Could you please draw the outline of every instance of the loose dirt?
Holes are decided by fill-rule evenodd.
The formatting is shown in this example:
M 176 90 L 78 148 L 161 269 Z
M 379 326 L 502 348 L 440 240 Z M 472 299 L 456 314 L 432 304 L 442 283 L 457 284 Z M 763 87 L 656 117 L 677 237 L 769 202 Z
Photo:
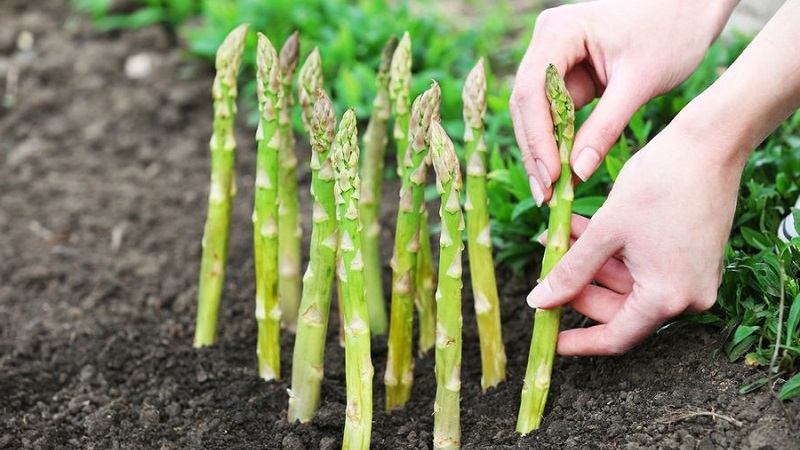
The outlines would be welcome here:
M 287 382 L 264 383 L 256 376 L 255 362 L 254 290 L 250 232 L 254 155 L 253 132 L 241 122 L 237 165 L 239 190 L 234 212 L 228 276 L 224 293 L 219 344 L 204 350 L 191 349 L 200 246 L 208 184 L 208 140 L 211 132 L 210 67 L 184 57 L 174 38 L 159 27 L 103 34 L 91 31 L 85 20 L 70 13 L 65 0 L 4 0 L 0 5 L 0 132 L 0 449 L 337 449 L 341 444 L 345 398 L 343 354 L 336 341 L 337 323 L 331 325 L 321 408 L 312 424 L 287 424 Z M 655 336 L 626 356 L 615 358 L 557 358 L 547 417 L 541 429 L 523 438 L 513 431 L 533 318 L 523 300 L 536 276 L 515 277 L 499 272 L 509 372 L 508 382 L 484 395 L 480 391 L 480 370 L 477 337 L 469 284 L 464 288 L 463 444 L 466 449 L 544 448 L 793 449 L 800 443 L 799 401 L 780 403 L 766 390 L 740 396 L 737 387 L 763 373 L 728 361 L 717 352 L 719 335 L 711 329 L 681 323 Z M 417 361 L 413 397 L 406 409 L 385 415 L 381 377 L 385 364 L 385 339 L 377 338 L 373 350 L 376 373 L 374 449 L 431 449 L 432 411 L 435 388 L 431 356 Z M 384 208 L 387 274 L 397 186 L 389 185 Z M 283 335 L 284 378 L 291 372 L 292 336 Z M 309 175 L 307 163 L 299 169 L 306 218 L 310 212 L 307 190 Z M 568 312 L 565 326 L 582 326 L 582 318 Z

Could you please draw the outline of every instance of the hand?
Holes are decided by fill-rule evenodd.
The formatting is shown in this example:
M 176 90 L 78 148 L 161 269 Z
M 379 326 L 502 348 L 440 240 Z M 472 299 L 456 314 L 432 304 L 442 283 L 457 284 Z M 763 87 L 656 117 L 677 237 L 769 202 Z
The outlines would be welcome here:
M 707 49 L 720 32 L 736 1 L 702 2 L 679 0 L 609 0 L 562 6 L 539 14 L 531 42 L 518 70 L 510 106 L 516 137 L 530 180 L 534 198 L 539 205 L 551 198 L 552 182 L 560 176 L 559 158 L 552 131 L 552 121 L 544 90 L 545 67 L 552 62 L 562 75 L 578 110 L 597 97 L 602 97 L 594 111 L 577 133 L 571 163 L 575 174 L 585 181 L 595 171 L 634 113 L 648 100 L 669 90 L 685 80 L 700 63 Z
M 574 215 L 572 226 L 573 246 L 551 272 L 529 295 L 528 302 L 533 307 L 550 308 L 566 304 L 601 324 L 587 328 L 564 331 L 559 335 L 557 351 L 563 355 L 614 355 L 624 353 L 657 329 L 663 322 L 681 313 L 705 310 L 714 304 L 721 276 L 723 254 L 730 230 L 744 158 L 720 159 L 723 137 L 693 134 L 691 127 L 682 127 L 674 123 L 628 161 L 621 172 L 606 202 L 591 220 Z

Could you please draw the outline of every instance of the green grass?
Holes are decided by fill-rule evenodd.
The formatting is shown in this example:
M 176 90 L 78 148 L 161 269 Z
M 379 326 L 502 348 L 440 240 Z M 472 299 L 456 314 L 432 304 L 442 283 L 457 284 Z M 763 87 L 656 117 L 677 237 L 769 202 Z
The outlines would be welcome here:
M 509 79 L 526 46 L 532 15 L 512 15 L 506 2 L 498 2 L 475 27 L 456 24 L 454 20 L 416 12 L 404 1 L 391 5 L 379 0 L 140 0 L 140 7 L 128 13 L 111 13 L 111 0 L 73 0 L 74 7 L 89 14 L 100 30 L 135 28 L 156 23 L 165 25 L 184 37 L 191 53 L 210 60 L 225 35 L 240 22 L 251 23 L 251 29 L 265 31 L 277 46 L 294 30 L 300 30 L 303 56 L 317 45 L 321 50 L 326 87 L 332 91 L 338 113 L 354 106 L 360 120 L 367 119 L 374 91 L 375 70 L 382 46 L 390 35 L 410 31 L 413 41 L 414 96 L 436 79 L 443 90 L 442 114 L 444 127 L 457 143 L 463 132 L 460 94 L 464 76 L 480 56 L 489 56 L 488 63 L 505 76 L 489 76 L 486 139 L 490 149 L 489 198 L 497 262 L 520 274 L 534 274 L 543 249 L 534 239 L 546 226 L 548 208 L 536 208 L 514 138 L 507 105 L 511 90 Z M 783 400 L 800 395 L 800 288 L 796 277 L 800 274 L 800 238 L 787 245 L 774 236 L 781 219 L 792 212 L 800 230 L 800 210 L 790 210 L 800 192 L 797 179 L 800 171 L 800 113 L 795 113 L 755 151 L 745 169 L 732 233 L 725 257 L 725 270 L 716 306 L 707 313 L 679 318 L 709 324 L 721 328 L 721 350 L 733 361 L 743 361 L 754 368 L 755 381 L 741 387 L 743 392 L 774 385 Z M 695 74 L 675 90 L 648 103 L 635 116 L 596 174 L 576 188 L 575 212 L 589 217 L 601 206 L 625 161 L 671 121 L 684 106 L 713 82 L 750 42 L 748 37 L 736 36 L 727 42 L 715 44 Z M 252 107 L 255 97 L 252 71 L 254 35 L 246 52 L 242 99 Z M 579 125 L 593 109 L 590 105 L 576 116 Z M 506 45 L 513 34 L 515 45 Z M 298 111 L 296 129 L 301 130 Z M 428 197 L 436 197 L 431 188 Z

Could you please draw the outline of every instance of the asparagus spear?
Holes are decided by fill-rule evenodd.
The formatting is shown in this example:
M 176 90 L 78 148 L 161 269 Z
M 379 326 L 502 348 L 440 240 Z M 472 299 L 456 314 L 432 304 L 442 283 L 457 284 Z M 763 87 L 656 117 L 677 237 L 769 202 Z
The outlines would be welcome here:
M 275 48 L 266 36 L 259 32 L 258 37 L 256 58 L 257 66 L 257 90 L 260 119 L 256 137 L 258 143 L 256 167 L 255 201 L 253 217 L 254 235 L 256 294 L 256 318 L 258 327 L 257 350 L 259 373 L 261 377 L 267 381 L 280 378 L 280 323 L 281 311 L 278 299 L 278 279 L 277 275 L 278 261 L 278 160 L 280 141 L 278 126 L 279 107 L 282 94 L 278 58 Z
M 429 129 L 432 119 L 437 118 L 441 95 L 440 87 L 434 82 L 432 86 L 414 101 L 411 114 L 413 118 L 409 128 L 409 144 L 404 158 L 402 183 L 395 238 L 394 255 L 391 262 L 393 275 L 390 329 L 389 333 L 387 365 L 384 380 L 386 387 L 386 409 L 389 413 L 395 408 L 403 405 L 407 402 L 413 382 L 412 332 L 414 300 L 416 285 L 416 272 L 417 256 L 420 246 L 419 226 L 424 194 L 426 170 L 429 163 Z
M 468 76 L 462 93 L 465 134 L 467 170 L 466 184 L 467 198 L 465 205 L 467 219 L 468 251 L 473 294 L 480 341 L 482 370 L 481 384 L 483 392 L 505 380 L 506 357 L 502 335 L 498 295 L 493 262 L 486 181 L 486 150 L 483 120 L 486 109 L 486 77 L 483 59 L 480 59 Z
M 460 191 L 462 182 L 459 164 L 452 142 L 439 123 L 433 122 L 431 126 L 430 147 L 433 165 L 437 176 L 436 185 L 441 198 L 440 214 L 442 222 L 440 241 L 439 270 L 439 282 L 436 294 L 437 309 L 436 340 L 436 363 L 435 367 L 437 384 L 436 399 L 434 405 L 434 421 L 433 444 L 435 449 L 460 449 L 460 407 L 462 335 L 461 299 L 462 281 L 462 263 L 464 219 L 460 203 Z
M 436 336 L 436 304 L 434 296 L 435 280 L 429 226 L 429 216 L 426 205 L 423 201 L 419 227 L 420 247 L 418 256 L 415 299 L 415 305 L 417 310 L 419 321 L 418 352 L 420 357 L 425 356 L 430 349 L 434 347 Z
M 308 422 L 319 406 L 325 344 L 334 277 L 338 238 L 333 171 L 330 156 L 330 150 L 335 131 L 336 119 L 332 104 L 326 93 L 319 87 L 313 109 L 313 113 L 308 121 L 312 153 L 311 160 L 312 177 L 313 223 L 310 247 L 310 260 L 303 279 L 302 299 L 293 356 L 292 386 L 289 391 L 288 422 Z
M 561 166 L 561 175 L 554 185 L 553 196 L 549 203 L 550 213 L 548 228 L 548 238 L 541 270 L 541 279 L 545 278 L 566 252 L 569 246 L 572 202 L 574 198 L 569 160 L 574 138 L 574 105 L 564 83 L 552 63 L 546 70 L 546 93 L 550 104 L 554 127 L 554 134 L 559 150 Z M 536 310 L 534 327 L 527 368 L 522 391 L 517 427 L 519 433 L 526 434 L 540 426 L 549 390 L 553 360 L 555 354 L 561 307 L 548 310 Z
M 365 264 L 365 285 L 370 316 L 371 333 L 378 335 L 386 334 L 388 327 L 388 322 L 383 291 L 380 251 L 380 226 L 379 219 L 385 150 L 388 142 L 387 134 L 391 108 L 389 100 L 389 70 L 393 54 L 398 42 L 396 36 L 392 36 L 383 49 L 381 61 L 376 78 L 377 92 L 373 102 L 373 108 L 364 138 L 364 146 L 363 165 L 361 170 L 362 184 L 362 193 L 360 204 L 363 227 L 362 248 Z
M 355 114 L 352 108 L 344 114 L 336 137 L 332 156 L 336 181 L 334 191 L 341 236 L 338 247 L 341 253 L 338 275 L 342 286 L 346 336 L 345 353 L 347 396 L 346 417 L 342 449 L 369 449 L 372 420 L 372 380 L 374 371 L 371 361 L 369 318 L 364 289 L 364 262 L 361 250 L 361 224 L 359 214 L 360 179 L 358 173 L 359 149 L 358 145 Z
M 279 119 L 280 141 L 280 167 L 278 179 L 279 211 L 278 229 L 279 235 L 279 293 L 282 312 L 282 326 L 288 330 L 294 331 L 296 327 L 300 298 L 300 274 L 301 254 L 300 247 L 302 234 L 299 219 L 296 168 L 295 139 L 291 124 L 291 113 L 294 102 L 292 83 L 299 58 L 299 38 L 296 31 L 285 42 L 280 52 L 280 68 L 283 93 Z
M 298 100 L 301 107 L 301 116 L 304 128 L 311 138 L 314 139 L 312 124 L 314 113 L 315 103 L 317 99 L 318 92 L 323 86 L 323 79 L 321 58 L 318 48 L 315 46 L 311 53 L 309 54 L 299 72 L 297 84 L 298 96 Z M 325 149 L 326 153 L 330 149 Z
M 216 68 L 217 72 L 212 89 L 214 114 L 213 133 L 210 143 L 211 161 L 211 178 L 208 211 L 202 243 L 203 250 L 201 264 L 198 293 L 198 307 L 193 345 L 197 347 L 212 345 L 216 340 L 217 319 L 226 266 L 232 200 L 236 192 L 234 168 L 236 142 L 234 136 L 234 119 L 236 115 L 237 80 L 248 27 L 241 24 L 229 34 L 218 49 L 216 57 Z
M 411 52 L 411 43 L 409 34 L 406 32 L 395 49 L 390 68 L 389 94 L 392 113 L 395 119 L 393 134 L 396 144 L 397 166 L 397 173 L 400 178 L 403 174 L 403 161 L 408 144 L 409 117 L 411 102 L 411 94 L 410 90 L 412 57 Z

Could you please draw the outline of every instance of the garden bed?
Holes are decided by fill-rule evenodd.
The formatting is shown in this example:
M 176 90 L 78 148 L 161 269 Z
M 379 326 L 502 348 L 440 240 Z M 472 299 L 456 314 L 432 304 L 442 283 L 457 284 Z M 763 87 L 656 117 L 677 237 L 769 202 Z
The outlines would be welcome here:
M 288 375 L 291 370 L 292 337 L 283 335 L 284 382 L 265 383 L 256 374 L 251 212 L 255 151 L 253 133 L 241 123 L 237 161 L 239 192 L 234 209 L 228 275 L 223 296 L 219 345 L 198 351 L 191 347 L 201 238 L 208 185 L 208 140 L 211 133 L 210 67 L 184 59 L 175 39 L 158 27 L 108 34 L 94 34 L 84 20 L 72 15 L 65 0 L 0 2 L 0 91 L 17 72 L 19 81 L 11 107 L 0 109 L 0 448 L 190 449 L 331 449 L 340 447 L 344 415 L 344 355 L 337 342 L 338 324 L 330 327 L 321 408 L 311 425 L 286 423 Z M 716 330 L 688 324 L 675 325 L 621 358 L 556 358 L 549 410 L 542 429 L 522 438 L 513 432 L 532 325 L 532 312 L 523 301 L 536 275 L 518 277 L 499 271 L 509 381 L 484 396 L 480 391 L 480 364 L 477 333 L 467 276 L 464 292 L 464 346 L 462 410 L 464 448 L 800 448 L 799 400 L 780 403 L 767 390 L 738 395 L 739 386 L 764 374 L 728 360 L 717 352 L 720 336 Z M 406 409 L 385 415 L 381 378 L 385 365 L 385 338 L 377 338 L 372 352 L 376 371 L 374 449 L 431 449 L 432 412 L 435 387 L 432 356 L 417 361 L 412 398 Z M 388 184 L 382 214 L 385 226 L 384 267 L 387 277 L 398 185 Z M 299 175 L 306 241 L 310 235 L 309 169 L 301 163 Z M 16 46 L 22 31 L 34 38 L 29 51 Z M 582 326 L 581 317 L 568 312 L 564 326 Z M 301 149 L 300 161 L 308 159 L 308 149 Z

